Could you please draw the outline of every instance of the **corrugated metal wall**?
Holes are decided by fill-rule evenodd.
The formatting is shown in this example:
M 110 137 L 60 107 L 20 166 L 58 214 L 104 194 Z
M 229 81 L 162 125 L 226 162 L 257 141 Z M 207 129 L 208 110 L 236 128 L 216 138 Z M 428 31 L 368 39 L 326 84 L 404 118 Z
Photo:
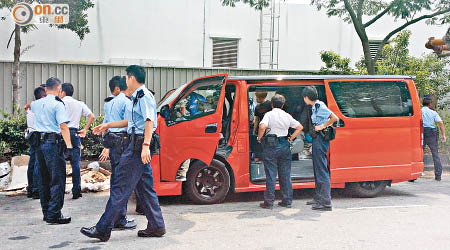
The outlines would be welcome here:
M 20 73 L 20 105 L 22 106 L 33 100 L 33 89 L 43 83 L 50 77 L 56 77 L 60 79 L 64 82 L 69 82 L 73 84 L 75 89 L 74 98 L 84 101 L 92 110 L 96 116 L 103 112 L 103 100 L 110 94 L 108 86 L 108 82 L 114 75 L 125 75 L 126 66 L 114 65 L 92 65 L 84 64 L 52 63 L 22 62 Z M 315 72 L 297 71 L 282 71 L 260 70 L 232 69 L 191 68 L 171 67 L 145 67 L 147 77 L 146 84 L 148 88 L 156 92 L 155 96 L 158 100 L 169 90 L 177 87 L 196 78 L 203 76 L 222 73 L 228 73 L 231 75 L 252 75 L 275 74 L 311 74 Z M 0 109 L 12 113 L 12 62 L 0 62 Z

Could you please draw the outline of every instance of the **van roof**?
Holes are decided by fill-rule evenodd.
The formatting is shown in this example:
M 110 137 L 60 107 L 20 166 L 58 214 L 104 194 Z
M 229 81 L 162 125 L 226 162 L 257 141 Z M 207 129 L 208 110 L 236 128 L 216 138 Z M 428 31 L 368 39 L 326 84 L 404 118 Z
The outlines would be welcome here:
M 390 75 L 258 75 L 256 76 L 229 76 L 227 80 L 234 80 L 257 81 L 261 81 L 282 80 L 328 80 L 351 79 L 413 79 L 416 77 L 412 76 Z

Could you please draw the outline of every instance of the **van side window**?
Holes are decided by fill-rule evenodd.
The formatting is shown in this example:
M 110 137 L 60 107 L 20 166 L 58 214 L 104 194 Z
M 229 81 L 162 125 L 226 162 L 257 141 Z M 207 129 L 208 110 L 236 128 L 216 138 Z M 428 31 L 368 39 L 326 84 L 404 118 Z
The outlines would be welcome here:
M 343 115 L 356 118 L 367 117 L 386 117 L 409 116 L 413 116 L 413 108 L 410 93 L 405 82 L 372 81 L 370 82 L 330 82 L 329 85 L 338 106 Z
M 184 93 L 182 97 L 175 103 L 171 113 L 171 121 L 177 123 L 179 122 L 192 120 L 207 115 L 215 113 L 216 111 L 219 98 L 222 87 L 222 81 L 220 80 L 206 79 L 209 81 L 202 82 L 195 85 L 190 89 Z

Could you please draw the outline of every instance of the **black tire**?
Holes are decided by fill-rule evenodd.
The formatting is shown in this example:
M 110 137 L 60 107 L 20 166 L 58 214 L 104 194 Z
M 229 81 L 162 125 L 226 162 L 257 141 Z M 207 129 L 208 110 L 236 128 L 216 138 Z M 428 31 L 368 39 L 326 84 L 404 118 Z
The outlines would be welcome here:
M 209 167 L 208 166 L 199 161 L 192 164 L 189 169 L 187 174 L 186 187 L 185 185 L 187 197 L 196 204 L 214 204 L 223 202 L 227 195 L 230 188 L 230 175 L 224 163 L 218 160 L 214 159 Z
M 348 194 L 352 196 L 363 198 L 371 198 L 375 197 L 380 193 L 385 190 L 386 186 L 388 183 L 388 181 L 366 181 L 368 182 L 347 183 L 346 189 Z

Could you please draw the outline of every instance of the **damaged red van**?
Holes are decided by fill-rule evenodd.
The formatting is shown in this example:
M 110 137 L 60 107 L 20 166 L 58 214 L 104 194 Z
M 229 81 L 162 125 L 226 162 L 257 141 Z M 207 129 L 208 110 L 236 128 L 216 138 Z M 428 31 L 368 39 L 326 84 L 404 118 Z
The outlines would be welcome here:
M 333 125 L 336 127 L 336 137 L 331 143 L 328 157 L 332 188 L 347 188 L 359 197 L 373 197 L 384 190 L 387 185 L 417 179 L 423 172 L 422 126 L 419 97 L 412 76 L 322 76 L 318 75 L 262 76 L 229 76 L 222 74 L 199 78 L 172 91 L 164 96 L 158 106 L 158 127 L 156 132 L 160 135 L 161 145 L 160 154 L 153 157 L 152 162 L 156 188 L 158 195 L 180 195 L 184 193 L 194 202 L 200 204 L 210 204 L 222 202 L 229 192 L 242 192 L 263 191 L 265 187 L 264 164 L 255 156 L 258 149 L 253 131 L 254 122 L 255 92 L 266 92 L 268 101 L 276 93 L 282 93 L 286 98 L 286 110 L 296 119 L 305 107 L 301 94 L 304 87 L 313 85 L 318 90 L 319 98 L 341 119 Z M 303 133 L 297 137 L 292 146 L 292 180 L 294 189 L 307 188 L 314 188 L 314 175 L 312 164 L 310 136 Z

